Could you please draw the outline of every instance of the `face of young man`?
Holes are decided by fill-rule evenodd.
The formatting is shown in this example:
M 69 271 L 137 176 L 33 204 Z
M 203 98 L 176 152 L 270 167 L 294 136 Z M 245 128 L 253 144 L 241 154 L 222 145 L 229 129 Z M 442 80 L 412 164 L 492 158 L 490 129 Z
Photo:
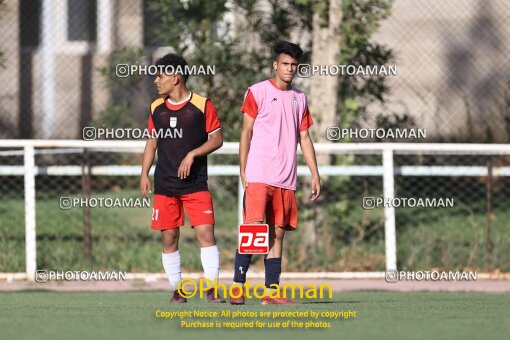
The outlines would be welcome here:
M 283 53 L 278 56 L 277 60 L 273 61 L 273 67 L 275 71 L 278 78 L 284 82 L 290 84 L 292 81 L 297 71 L 298 60 L 289 55 Z
M 175 87 L 179 82 L 180 78 L 176 75 L 169 74 L 163 73 L 158 73 L 154 81 L 155 84 L 157 88 L 159 96 L 160 95 L 166 95 L 170 94 Z

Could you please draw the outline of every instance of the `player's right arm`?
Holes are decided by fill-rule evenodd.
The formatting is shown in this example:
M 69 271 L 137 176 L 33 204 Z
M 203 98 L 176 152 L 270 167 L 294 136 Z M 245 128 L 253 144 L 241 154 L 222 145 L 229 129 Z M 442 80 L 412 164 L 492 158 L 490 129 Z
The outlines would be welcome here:
M 239 151 L 240 171 L 240 175 L 244 190 L 246 187 L 246 172 L 245 172 L 252 134 L 253 127 L 255 119 L 248 115 L 249 114 L 243 113 L 243 123 L 240 140 Z
M 246 188 L 246 169 L 248 154 L 249 153 L 254 123 L 258 113 L 258 106 L 256 101 L 251 91 L 249 89 L 245 95 L 244 101 L 240 111 L 243 112 L 243 122 L 240 140 L 239 151 L 240 175 L 244 190 Z
M 152 186 L 149 177 L 149 173 L 155 157 L 155 152 L 157 148 L 157 138 L 151 138 L 147 140 L 147 142 L 144 151 L 142 165 L 142 169 L 140 181 L 140 191 L 144 197 L 148 198 L 152 191 Z
M 154 137 L 148 139 L 144 150 L 141 175 L 140 180 L 140 190 L 143 196 L 147 198 L 152 192 L 152 186 L 149 177 L 149 173 L 155 157 L 155 153 L 157 148 L 157 139 L 155 135 L 154 136 L 155 128 L 154 123 L 152 117 L 152 106 L 151 108 L 151 113 L 148 119 L 148 132 Z

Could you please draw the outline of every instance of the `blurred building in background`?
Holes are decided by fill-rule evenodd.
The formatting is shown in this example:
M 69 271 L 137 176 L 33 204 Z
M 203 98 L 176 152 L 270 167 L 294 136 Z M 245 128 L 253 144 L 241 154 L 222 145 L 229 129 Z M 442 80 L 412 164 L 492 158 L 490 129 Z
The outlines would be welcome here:
M 393 3 L 391 16 L 382 23 L 374 39 L 390 46 L 395 51 L 398 77 L 390 77 L 388 83 L 391 93 L 387 101 L 389 110 L 404 113 L 411 113 L 420 127 L 426 127 L 429 136 L 438 141 L 483 142 L 510 142 L 510 136 L 510 40 L 505 37 L 510 36 L 510 5 L 508 1 L 492 0 L 488 1 L 474 0 L 434 1 L 418 0 L 408 1 L 398 0 Z
M 0 138 L 81 138 L 81 132 L 112 98 L 112 94 L 97 69 L 106 66 L 113 50 L 125 47 L 138 47 L 153 51 L 158 47 L 149 30 L 159 24 L 147 9 L 151 0 L 18 0 L 4 0 L 0 8 L 0 47 L 2 66 L 0 73 Z M 509 35 L 510 2 L 502 0 L 461 0 L 442 2 L 395 0 L 392 5 L 390 16 L 382 22 L 373 39 L 391 48 L 394 53 L 398 76 L 388 79 L 390 91 L 382 108 L 377 102 L 378 110 L 413 117 L 416 127 L 428 128 L 428 138 L 437 141 L 488 142 L 508 142 L 510 129 L 510 40 L 504 38 Z M 133 116 L 144 116 L 146 103 L 133 107 Z
M 112 51 L 117 48 L 129 46 L 144 46 L 144 29 L 143 0 L 93 0 L 89 1 L 73 0 L 56 0 L 52 1 L 32 0 L 8 0 L 0 7 L 2 37 L 0 41 L 0 49 L 3 54 L 4 66 L 0 78 L 1 83 L 0 98 L 2 102 L 1 127 L 1 138 L 81 138 L 81 128 L 89 124 L 96 113 L 104 108 L 110 96 L 107 86 L 96 69 L 105 66 Z M 48 18 L 50 31 L 46 37 L 43 33 L 44 21 L 43 11 L 46 1 L 49 5 L 49 14 Z M 52 87 L 53 101 L 43 108 L 44 96 L 48 86 Z

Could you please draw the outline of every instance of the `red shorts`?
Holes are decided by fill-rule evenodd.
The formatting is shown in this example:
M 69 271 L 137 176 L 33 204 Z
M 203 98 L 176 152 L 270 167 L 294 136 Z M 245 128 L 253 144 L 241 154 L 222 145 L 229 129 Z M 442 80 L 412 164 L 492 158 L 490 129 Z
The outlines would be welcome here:
M 164 230 L 179 227 L 184 225 L 184 209 L 188 215 L 192 227 L 199 225 L 215 223 L 212 199 L 209 191 L 201 191 L 193 193 L 176 196 L 154 195 L 154 205 L 153 209 L 151 229 L 158 230 Z
M 243 211 L 244 223 L 264 222 L 264 216 L 266 223 L 270 225 L 274 225 L 288 229 L 296 229 L 298 220 L 298 212 L 294 190 L 280 188 L 261 183 L 249 183 L 246 188 L 244 199 L 244 207 Z

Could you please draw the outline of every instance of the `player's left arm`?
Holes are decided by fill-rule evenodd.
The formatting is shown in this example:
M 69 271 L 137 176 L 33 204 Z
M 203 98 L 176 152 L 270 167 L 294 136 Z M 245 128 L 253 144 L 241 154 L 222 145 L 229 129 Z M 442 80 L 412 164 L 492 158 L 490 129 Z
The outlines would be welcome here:
M 300 146 L 306 163 L 310 170 L 312 175 L 311 190 L 312 192 L 311 201 L 315 201 L 320 195 L 321 190 L 321 186 L 317 163 L 315 152 L 312 140 L 310 135 L 307 129 L 300 132 Z
M 209 99 L 206 104 L 205 112 L 206 118 L 206 131 L 208 134 L 208 140 L 203 144 L 197 148 L 190 151 L 182 161 L 177 172 L 177 176 L 182 179 L 187 178 L 190 174 L 191 168 L 195 158 L 205 156 L 220 148 L 223 144 L 223 139 L 220 127 L 220 122 L 218 118 L 216 109 Z
M 204 156 L 209 154 L 220 148 L 223 144 L 223 140 L 222 133 L 220 129 L 219 129 L 209 135 L 208 141 L 203 144 L 199 147 L 195 149 L 190 151 L 182 161 L 178 170 L 177 176 L 182 179 L 184 179 L 189 176 L 191 168 L 195 158 Z

